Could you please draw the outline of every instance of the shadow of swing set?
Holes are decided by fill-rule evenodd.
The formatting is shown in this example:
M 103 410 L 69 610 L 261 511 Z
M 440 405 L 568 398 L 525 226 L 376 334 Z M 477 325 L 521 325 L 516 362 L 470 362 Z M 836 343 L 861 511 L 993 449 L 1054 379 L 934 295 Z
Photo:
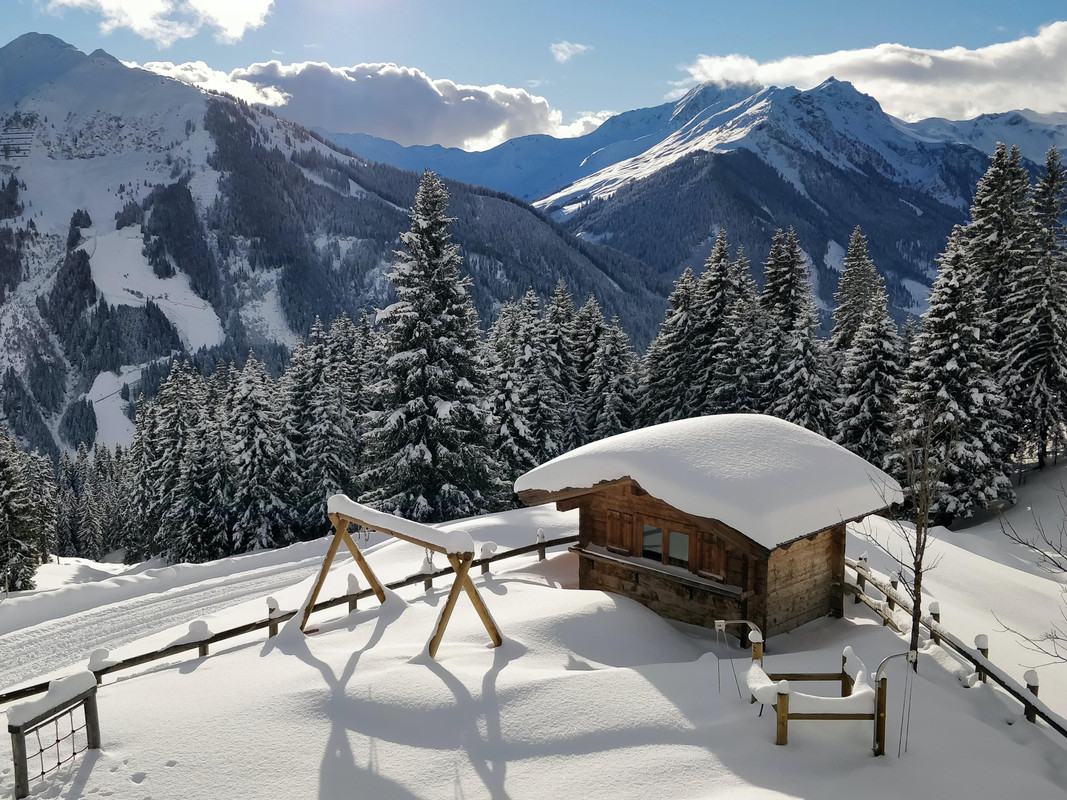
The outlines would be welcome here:
M 449 621 L 461 592 L 465 593 L 474 607 L 494 646 L 499 647 L 503 640 L 499 630 L 470 576 L 470 568 L 475 556 L 473 540 L 467 531 L 443 532 L 431 526 L 378 511 L 351 500 L 344 494 L 330 496 L 327 505 L 328 517 L 334 529 L 334 534 L 311 593 L 306 603 L 300 626 L 301 631 L 308 633 L 307 623 L 330 568 L 342 543 L 346 546 L 380 602 L 385 602 L 385 590 L 347 529 L 351 523 L 384 533 L 396 538 L 444 555 L 454 570 L 455 577 L 428 644 L 430 658 L 435 658 Z

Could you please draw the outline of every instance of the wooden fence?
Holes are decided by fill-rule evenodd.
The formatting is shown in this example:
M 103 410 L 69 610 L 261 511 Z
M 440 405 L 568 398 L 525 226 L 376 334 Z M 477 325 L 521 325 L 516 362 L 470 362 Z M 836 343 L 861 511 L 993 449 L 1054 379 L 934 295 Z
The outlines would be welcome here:
M 1026 718 L 1034 723 L 1039 717 L 1055 731 L 1067 739 L 1067 722 L 1037 698 L 1038 687 L 1036 679 L 1024 688 L 988 658 L 988 647 L 969 647 L 943 626 L 938 612 L 935 616 L 922 617 L 921 622 L 936 643 L 946 646 L 974 666 L 982 681 L 991 680 L 1022 704 Z M 910 598 L 891 582 L 887 583 L 872 573 L 865 562 L 846 558 L 846 564 L 857 572 L 857 586 L 847 585 L 846 589 L 855 593 L 857 602 L 863 602 L 882 618 L 884 622 L 899 633 L 905 632 L 891 613 L 896 605 L 909 614 L 912 608 Z M 866 595 L 866 585 L 874 586 L 886 599 L 882 603 Z M 978 640 L 987 641 L 983 635 Z
M 201 657 L 209 655 L 209 646 L 263 629 L 276 632 L 277 626 L 296 615 L 296 610 L 272 614 L 262 619 L 221 631 L 201 640 L 180 642 L 154 651 L 129 657 L 94 670 L 98 683 L 107 675 L 193 650 Z M 510 558 L 536 552 L 540 560 L 545 560 L 547 548 L 578 542 L 578 535 L 569 535 L 512 549 L 474 560 L 471 565 L 471 569 L 478 565 L 483 573 L 488 572 L 490 564 Z M 315 612 L 344 605 L 351 610 L 356 608 L 358 601 L 375 595 L 372 587 L 360 591 L 321 601 L 314 604 L 311 610 Z M 419 572 L 401 580 L 386 584 L 386 588 L 393 590 L 422 583 L 429 586 L 433 579 L 454 573 L 450 565 L 430 573 Z M 48 691 L 49 680 L 40 683 L 0 693 L 0 706 Z

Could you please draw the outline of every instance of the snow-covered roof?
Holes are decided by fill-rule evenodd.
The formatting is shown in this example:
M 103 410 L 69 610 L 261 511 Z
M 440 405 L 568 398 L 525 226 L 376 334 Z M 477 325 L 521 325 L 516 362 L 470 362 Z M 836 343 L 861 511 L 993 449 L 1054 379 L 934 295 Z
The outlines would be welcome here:
M 886 473 L 828 439 L 791 423 L 766 415 L 730 414 L 680 420 L 621 434 L 582 446 L 521 475 L 515 482 L 516 493 L 532 490 L 551 492 L 595 487 L 598 483 L 630 477 L 651 495 L 684 512 L 722 521 L 768 549 L 836 524 L 879 510 L 901 499 L 900 485 Z

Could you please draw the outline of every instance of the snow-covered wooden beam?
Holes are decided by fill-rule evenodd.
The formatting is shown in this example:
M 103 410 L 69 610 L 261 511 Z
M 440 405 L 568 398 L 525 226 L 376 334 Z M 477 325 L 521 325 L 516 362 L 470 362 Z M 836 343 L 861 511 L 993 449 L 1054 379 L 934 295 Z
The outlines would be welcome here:
M 470 533 L 461 530 L 445 532 L 431 526 L 379 511 L 354 501 L 342 494 L 330 496 L 327 503 L 328 516 L 335 530 L 334 536 L 307 604 L 300 628 L 304 632 L 313 607 L 341 543 L 346 545 L 380 602 L 384 602 L 385 596 L 383 587 L 348 531 L 349 524 L 357 524 L 446 555 L 455 572 L 455 579 L 428 645 L 430 658 L 435 657 L 460 591 L 465 592 L 475 609 L 494 645 L 499 646 L 502 642 L 502 635 L 468 574 L 476 552 Z

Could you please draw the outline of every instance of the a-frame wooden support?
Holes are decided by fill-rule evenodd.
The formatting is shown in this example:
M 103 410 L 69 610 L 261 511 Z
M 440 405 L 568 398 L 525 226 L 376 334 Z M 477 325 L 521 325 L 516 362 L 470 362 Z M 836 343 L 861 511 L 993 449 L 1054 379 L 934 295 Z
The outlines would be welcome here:
M 305 608 L 300 628 L 305 631 L 309 617 L 341 543 L 346 545 L 380 602 L 385 600 L 384 588 L 348 532 L 349 523 L 354 523 L 380 531 L 446 556 L 455 573 L 455 578 L 428 645 L 429 655 L 434 659 L 461 591 L 465 592 L 479 616 L 494 646 L 502 644 L 502 635 L 473 583 L 469 573 L 474 557 L 474 552 L 450 553 L 439 543 L 427 541 L 411 534 L 389 529 L 378 522 L 370 522 L 345 514 L 335 512 L 328 514 L 334 529 L 334 535 Z

